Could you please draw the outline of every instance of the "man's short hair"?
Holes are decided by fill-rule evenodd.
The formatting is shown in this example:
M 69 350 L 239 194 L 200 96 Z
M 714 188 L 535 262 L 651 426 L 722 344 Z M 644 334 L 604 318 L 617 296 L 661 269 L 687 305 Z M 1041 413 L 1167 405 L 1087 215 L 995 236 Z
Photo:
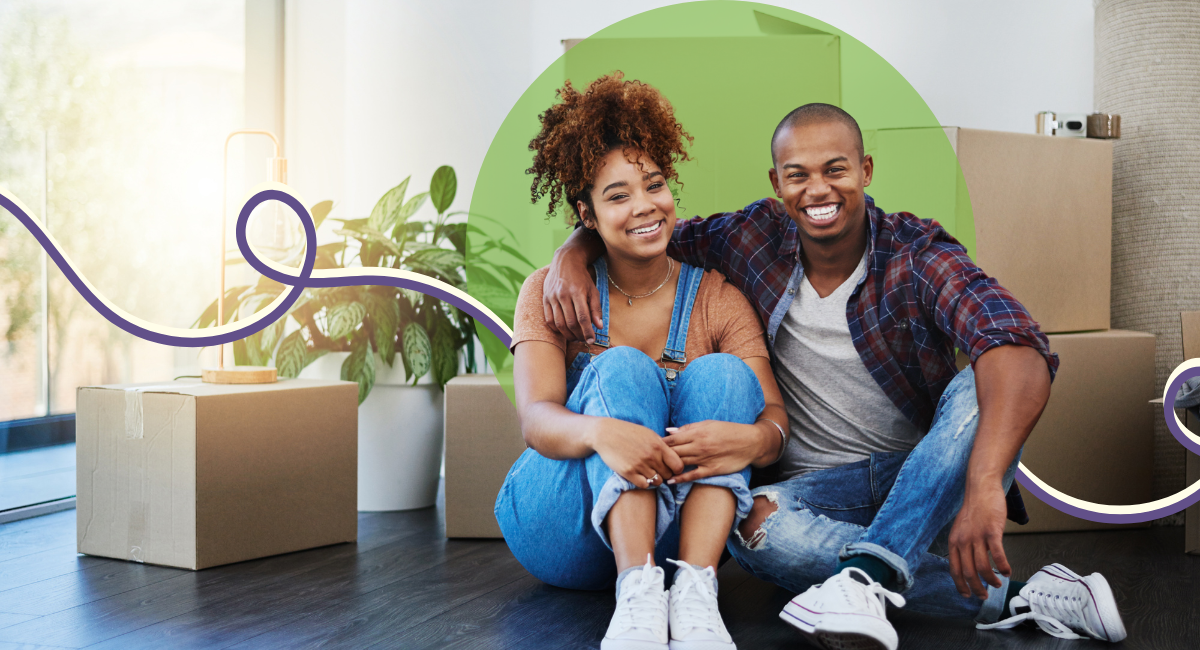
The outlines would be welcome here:
M 857 149 L 861 159 L 866 155 L 861 130 L 857 122 L 849 113 L 834 105 L 822 103 L 809 103 L 794 109 L 783 118 L 774 131 L 771 141 L 771 149 L 773 164 L 775 160 L 774 145 L 782 131 L 788 128 L 805 126 L 810 124 L 822 122 L 834 122 L 843 124 L 850 128 L 856 139 Z

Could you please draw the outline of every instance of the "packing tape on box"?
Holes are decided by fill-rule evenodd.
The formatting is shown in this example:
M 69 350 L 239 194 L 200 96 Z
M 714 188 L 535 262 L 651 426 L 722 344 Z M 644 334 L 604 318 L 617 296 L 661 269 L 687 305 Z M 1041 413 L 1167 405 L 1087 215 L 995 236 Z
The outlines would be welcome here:
M 141 493 L 145 485 L 145 455 L 140 449 L 130 455 L 130 499 L 127 541 L 130 549 L 127 559 L 144 564 L 144 539 L 146 528 L 147 504 Z M 167 390 L 174 392 L 179 388 L 176 384 L 157 385 L 133 387 L 125 389 L 125 403 L 124 428 L 126 440 L 144 440 L 145 429 L 144 406 L 143 396 L 145 392 Z M 132 493 L 134 488 L 138 491 L 137 496 Z

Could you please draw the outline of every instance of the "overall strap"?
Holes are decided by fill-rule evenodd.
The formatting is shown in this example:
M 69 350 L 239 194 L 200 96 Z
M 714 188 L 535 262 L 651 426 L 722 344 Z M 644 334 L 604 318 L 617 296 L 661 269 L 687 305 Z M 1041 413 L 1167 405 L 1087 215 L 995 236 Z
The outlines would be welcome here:
M 675 301 L 667 343 L 664 349 L 662 360 L 680 363 L 686 363 L 685 348 L 690 318 L 696 296 L 704 274 L 704 270 L 681 262 Z
M 610 347 L 608 328 L 609 322 L 609 284 L 605 259 L 601 257 L 596 259 L 593 265 L 596 275 L 596 285 L 600 295 L 600 300 L 602 307 L 602 327 L 595 329 L 595 344 L 605 348 Z

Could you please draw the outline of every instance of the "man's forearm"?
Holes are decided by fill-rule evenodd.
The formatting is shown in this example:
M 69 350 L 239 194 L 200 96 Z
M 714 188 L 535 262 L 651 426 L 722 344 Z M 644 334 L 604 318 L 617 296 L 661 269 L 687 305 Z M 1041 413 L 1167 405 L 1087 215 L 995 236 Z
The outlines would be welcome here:
M 583 227 L 578 227 L 574 231 L 555 252 L 554 257 L 557 262 L 559 258 L 568 259 L 572 258 L 582 262 L 584 266 L 589 265 L 604 254 L 607 250 L 603 241 L 593 230 Z
M 979 423 L 967 473 L 967 496 L 980 489 L 999 488 L 1004 475 L 1037 422 L 1049 398 L 1051 379 L 1045 359 L 1036 349 L 1018 345 L 1003 345 L 988 350 L 977 358 L 974 364 L 977 397 L 979 406 Z

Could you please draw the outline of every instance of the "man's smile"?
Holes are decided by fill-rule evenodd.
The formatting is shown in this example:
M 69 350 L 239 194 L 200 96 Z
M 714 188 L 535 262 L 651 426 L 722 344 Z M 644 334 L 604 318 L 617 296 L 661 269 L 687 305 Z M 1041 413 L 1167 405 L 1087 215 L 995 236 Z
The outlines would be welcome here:
M 809 206 L 802 209 L 811 221 L 819 225 L 827 224 L 835 220 L 840 213 L 841 207 L 841 203 L 829 203 L 812 206 Z

